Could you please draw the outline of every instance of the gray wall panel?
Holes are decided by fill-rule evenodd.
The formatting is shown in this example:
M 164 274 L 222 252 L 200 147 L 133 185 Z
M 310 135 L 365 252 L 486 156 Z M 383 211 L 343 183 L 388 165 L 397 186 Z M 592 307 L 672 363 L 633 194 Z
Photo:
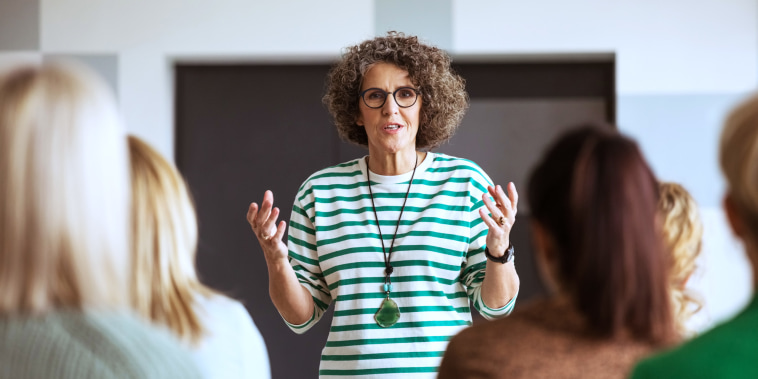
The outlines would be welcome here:
M 44 60 L 61 59 L 75 60 L 87 66 L 101 76 L 112 89 L 117 96 L 118 92 L 118 80 L 119 60 L 117 54 L 44 54 Z
M 410 35 L 417 35 L 424 41 L 446 50 L 451 50 L 453 37 L 452 0 L 419 0 L 413 1 L 391 0 L 375 0 L 375 35 L 382 35 L 391 30 L 400 31 Z
M 40 0 L 0 0 L 0 50 L 19 50 L 24 51 L 40 49 Z

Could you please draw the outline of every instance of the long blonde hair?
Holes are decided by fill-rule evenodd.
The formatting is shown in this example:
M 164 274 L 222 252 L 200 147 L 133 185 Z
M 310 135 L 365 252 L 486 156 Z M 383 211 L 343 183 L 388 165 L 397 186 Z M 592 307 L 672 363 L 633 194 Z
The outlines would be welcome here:
M 26 64 L 0 75 L 0 314 L 38 314 L 58 308 L 113 307 L 125 305 L 128 298 L 128 169 L 125 133 L 120 121 L 113 96 L 101 80 L 86 69 L 73 63 Z
M 198 280 L 194 263 L 197 241 L 197 221 L 191 198 L 183 179 L 174 166 L 148 144 L 136 137 L 129 135 L 128 142 L 131 162 L 133 214 L 132 227 L 134 248 L 133 261 L 133 277 L 135 288 L 132 299 L 134 308 L 146 318 L 169 327 L 178 337 L 194 345 L 202 338 L 204 330 L 195 306 L 197 295 L 210 296 L 214 292 Z
M 662 223 L 662 235 L 669 255 L 668 260 L 670 264 L 669 277 L 669 283 L 677 330 L 682 336 L 690 333 L 685 325 L 687 320 L 701 309 L 702 305 L 695 295 L 685 288 L 688 280 L 697 268 L 695 260 L 701 255 L 703 228 L 697 204 L 687 190 L 679 184 L 670 182 L 663 182 L 659 184 L 660 192 L 658 207 Z

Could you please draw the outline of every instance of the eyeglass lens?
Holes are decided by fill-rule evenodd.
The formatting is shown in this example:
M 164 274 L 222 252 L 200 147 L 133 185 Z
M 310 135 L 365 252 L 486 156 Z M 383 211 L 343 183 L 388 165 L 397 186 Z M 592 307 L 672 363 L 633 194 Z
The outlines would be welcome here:
M 363 100 L 368 107 L 377 108 L 383 106 L 387 98 L 390 93 L 380 89 L 373 88 L 363 92 Z M 398 89 L 392 94 L 399 107 L 409 107 L 415 104 L 417 98 L 417 94 L 412 88 L 406 87 Z

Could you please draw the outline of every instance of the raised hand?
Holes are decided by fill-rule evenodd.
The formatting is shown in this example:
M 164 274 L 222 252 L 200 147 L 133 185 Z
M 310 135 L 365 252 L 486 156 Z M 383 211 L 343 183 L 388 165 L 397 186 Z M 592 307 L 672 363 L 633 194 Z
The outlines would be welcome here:
M 264 194 L 263 200 L 260 209 L 257 203 L 254 202 L 250 204 L 247 214 L 247 220 L 256 236 L 263 251 L 268 264 L 275 262 L 281 259 L 287 260 L 288 254 L 288 250 L 286 245 L 282 240 L 285 231 L 286 223 L 282 220 L 277 224 L 276 222 L 280 212 L 279 208 L 273 206 L 273 193 L 268 189 Z
M 501 186 L 497 185 L 496 187 L 488 186 L 488 194 L 483 194 L 482 198 L 485 204 L 486 208 L 480 208 L 479 212 L 482 219 L 489 228 L 486 244 L 491 254 L 498 256 L 504 254 L 509 245 L 510 232 L 514 224 L 517 211 L 518 195 L 515 185 L 512 182 L 507 185 L 508 191 L 508 197 L 504 192 Z M 496 201 L 490 200 L 490 196 Z

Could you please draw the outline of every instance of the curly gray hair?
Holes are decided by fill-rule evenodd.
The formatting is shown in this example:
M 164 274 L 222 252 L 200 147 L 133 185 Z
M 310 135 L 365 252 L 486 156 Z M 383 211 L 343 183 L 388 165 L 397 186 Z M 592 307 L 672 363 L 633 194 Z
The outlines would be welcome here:
M 327 81 L 327 91 L 322 100 L 334 119 L 340 138 L 364 146 L 368 146 L 368 139 L 365 128 L 356 124 L 356 120 L 359 113 L 359 97 L 363 76 L 375 64 L 380 62 L 391 63 L 409 72 L 412 83 L 420 90 L 422 101 L 419 130 L 416 139 L 417 149 L 431 149 L 437 147 L 452 137 L 465 114 L 469 102 L 464 80 L 452 70 L 450 58 L 447 53 L 437 47 L 421 44 L 416 36 L 406 36 L 402 33 L 392 31 L 383 37 L 378 37 L 347 48 L 341 60 L 334 65 L 329 73 Z

